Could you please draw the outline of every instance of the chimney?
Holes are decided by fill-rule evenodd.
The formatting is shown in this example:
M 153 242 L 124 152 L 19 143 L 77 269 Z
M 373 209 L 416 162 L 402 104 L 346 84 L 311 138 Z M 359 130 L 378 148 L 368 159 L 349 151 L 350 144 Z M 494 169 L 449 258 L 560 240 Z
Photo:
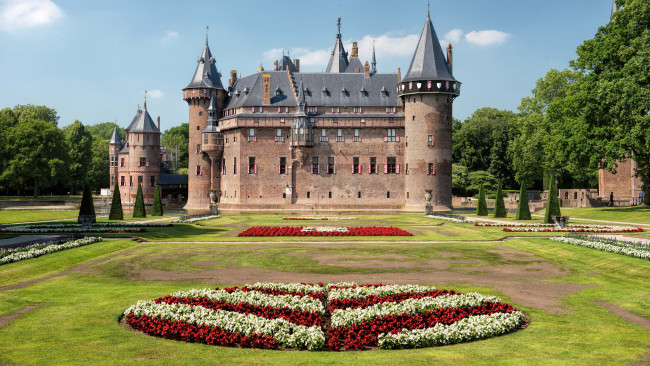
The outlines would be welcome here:
M 370 77 L 370 66 L 368 62 L 369 61 L 366 61 L 364 67 L 364 75 L 366 78 Z
M 401 70 L 402 69 L 398 68 L 398 73 L 397 71 L 398 77 L 398 84 L 401 84 Z
M 157 122 L 156 124 L 159 131 L 160 131 L 160 116 L 157 116 Z
M 294 59 L 294 65 L 296 69 L 296 72 L 300 73 L 300 60 L 298 59 Z
M 274 71 L 278 71 L 278 60 L 274 60 Z
M 447 63 L 451 72 L 453 73 L 453 49 L 451 44 L 450 42 L 447 46 Z
M 231 89 L 234 85 L 237 80 L 237 71 L 235 70 L 231 70 L 230 73 L 230 78 L 228 84 L 229 89 Z
M 262 83 L 263 94 L 263 105 L 267 105 L 271 104 L 271 93 L 270 78 L 270 74 L 264 74 L 262 75 L 263 79 L 263 85 Z
M 355 42 L 353 42 L 351 55 L 350 58 L 357 58 L 359 57 L 358 52 L 358 48 L 356 40 Z

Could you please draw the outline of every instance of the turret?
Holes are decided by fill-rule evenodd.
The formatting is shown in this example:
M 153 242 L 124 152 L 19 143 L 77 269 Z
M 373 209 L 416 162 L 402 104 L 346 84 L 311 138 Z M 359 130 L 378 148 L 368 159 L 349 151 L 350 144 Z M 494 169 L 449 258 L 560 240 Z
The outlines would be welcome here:
M 202 53 L 198 60 L 195 72 L 189 84 L 183 91 L 183 99 L 189 104 L 189 123 L 188 192 L 188 199 L 185 209 L 208 209 L 210 202 L 208 194 L 211 184 L 211 177 L 218 173 L 211 171 L 212 166 L 208 155 L 203 153 L 202 146 L 203 131 L 208 127 L 209 108 L 212 100 L 214 122 L 216 128 L 216 118 L 224 106 L 227 94 L 221 82 L 221 75 L 217 69 L 208 44 L 208 38 L 206 33 L 206 42 Z
M 422 211 L 427 203 L 424 194 L 430 191 L 432 196 L 431 203 L 435 211 L 451 211 L 451 183 L 452 163 L 451 159 L 452 137 L 452 105 L 454 100 L 460 93 L 460 83 L 453 77 L 450 66 L 443 52 L 431 21 L 428 15 L 416 49 L 408 71 L 399 88 L 399 92 L 405 106 L 405 134 L 407 141 L 405 152 L 405 161 L 407 172 L 405 177 L 406 209 Z
M 334 47 L 331 54 L 331 57 L 328 63 L 326 70 L 327 73 L 341 73 L 345 72 L 349 64 L 348 57 L 346 52 L 343 46 L 341 32 L 340 33 L 341 23 L 341 19 L 339 16 L 337 23 L 338 31 Z
M 297 107 L 296 112 L 294 115 L 294 120 L 292 124 L 291 143 L 291 147 L 309 147 L 313 146 L 313 128 L 312 123 L 307 120 L 307 116 L 305 112 L 306 102 L 302 78 L 301 77 L 298 89 Z
M 218 126 L 218 111 L 216 106 L 216 102 L 214 97 L 214 93 L 211 93 L 210 103 L 207 112 L 208 113 L 207 126 L 203 131 L 203 135 L 201 148 L 202 152 L 210 158 L 212 167 L 217 167 L 220 163 L 224 148 L 224 139 Z M 220 178 L 219 169 L 215 168 L 210 173 L 210 189 L 220 189 Z
M 115 180 L 119 179 L 118 176 L 119 164 L 118 153 L 122 146 L 122 143 L 117 127 L 115 127 L 109 142 L 109 159 L 110 189 L 112 190 L 115 184 Z

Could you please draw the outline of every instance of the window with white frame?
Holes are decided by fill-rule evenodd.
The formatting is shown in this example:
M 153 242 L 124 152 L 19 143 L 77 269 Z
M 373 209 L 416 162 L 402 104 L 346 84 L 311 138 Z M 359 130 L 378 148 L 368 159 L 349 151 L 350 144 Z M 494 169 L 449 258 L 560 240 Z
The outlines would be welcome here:
M 276 128 L 276 132 L 275 141 L 278 142 L 283 142 L 284 140 L 284 138 L 282 134 L 282 129 L 280 128 Z
M 336 174 L 336 167 L 334 161 L 334 157 L 328 157 L 327 172 L 327 174 Z
M 434 163 L 428 163 L 428 167 L 427 174 L 430 175 L 435 175 L 435 167 Z
M 368 167 L 368 173 L 371 174 L 376 174 L 378 173 L 376 157 L 370 157 L 370 161 Z
M 387 133 L 385 137 L 384 138 L 384 142 L 399 142 L 399 137 L 396 136 L 396 129 L 387 129 Z
M 287 160 L 286 157 L 280 157 L 279 160 L 278 170 L 278 174 L 288 174 L 287 164 Z
M 319 170 L 318 157 L 313 157 L 312 160 L 311 173 L 314 174 L 319 174 Z
M 331 107 L 331 113 L 340 113 L 340 107 Z
M 353 107 L 353 113 L 362 113 L 362 107 Z
M 360 142 L 361 140 L 359 132 L 359 129 L 354 129 L 354 133 L 353 140 L 355 142 Z
M 255 135 L 255 128 L 249 128 L 248 140 L 249 142 L 253 142 L 257 141 L 257 137 Z
M 318 107 L 316 106 L 311 106 L 309 107 L 308 108 L 308 113 L 317 113 L 318 111 Z
M 428 146 L 434 146 L 434 144 L 433 135 L 428 135 L 427 147 Z
M 359 157 L 353 157 L 352 172 L 354 174 L 361 174 L 361 167 L 359 161 Z
M 336 140 L 338 142 L 342 142 L 344 141 L 343 130 L 344 129 L 337 129 L 337 133 Z
M 249 157 L 248 168 L 248 174 L 257 174 L 257 166 L 256 162 L 255 157 Z
M 328 140 L 327 132 L 326 129 L 321 129 L 321 133 L 320 140 L 322 142 L 327 142 Z

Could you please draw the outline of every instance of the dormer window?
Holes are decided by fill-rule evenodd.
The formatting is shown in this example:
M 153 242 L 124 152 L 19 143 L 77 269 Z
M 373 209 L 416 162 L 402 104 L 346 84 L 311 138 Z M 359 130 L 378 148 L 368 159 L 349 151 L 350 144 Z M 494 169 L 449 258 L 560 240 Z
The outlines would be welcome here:
M 341 94 L 345 96 L 349 93 L 348 92 L 346 88 L 344 86 L 341 90 Z
M 367 96 L 367 94 L 368 94 L 366 89 L 365 88 L 365 87 L 361 89 L 360 92 L 361 96 Z
M 380 91 L 382 96 L 388 96 L 388 90 L 384 87 L 386 86 L 382 87 L 381 91 Z
M 325 86 L 322 91 L 323 96 L 327 96 L 329 95 L 329 91 Z
M 239 94 L 241 94 L 239 90 L 237 90 L 235 92 L 235 96 L 237 97 L 241 95 Z
M 278 87 L 277 89 L 276 87 L 275 94 L 277 96 L 281 96 L 282 94 L 282 90 Z
M 243 91 L 246 95 L 247 94 L 250 92 L 250 89 L 247 87 L 245 87 Z

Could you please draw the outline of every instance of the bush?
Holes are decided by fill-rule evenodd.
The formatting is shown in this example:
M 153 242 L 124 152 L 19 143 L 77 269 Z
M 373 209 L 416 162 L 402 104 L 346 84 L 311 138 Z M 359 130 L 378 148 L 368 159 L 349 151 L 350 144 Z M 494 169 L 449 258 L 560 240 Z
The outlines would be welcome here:
M 549 185 L 547 204 L 545 216 L 545 223 L 554 223 L 552 216 L 561 216 L 560 208 L 557 196 L 558 195 L 557 191 L 555 187 L 555 178 L 551 177 Z
M 163 210 L 161 202 L 159 187 L 160 186 L 156 185 L 155 189 L 153 206 L 152 209 L 151 216 L 163 216 Z
M 88 182 L 84 186 L 83 194 L 80 208 L 79 212 L 79 216 L 95 216 L 94 205 L 91 192 L 90 193 L 90 188 Z M 91 222 L 95 222 L 94 218 Z
M 485 191 L 483 186 L 481 184 L 479 192 L 479 196 L 477 208 L 477 215 L 482 216 L 486 216 L 488 215 L 488 211 L 485 196 Z
M 516 217 L 517 220 L 530 220 L 532 219 L 529 207 L 527 195 L 525 181 L 521 186 L 519 194 L 520 199 L 519 200 Z
M 109 220 L 123 220 L 123 211 L 121 201 L 121 197 L 117 180 L 116 178 L 115 185 L 109 215 Z
M 133 210 L 133 217 L 136 218 L 142 218 L 146 217 L 146 213 L 145 209 L 141 185 L 139 182 L 138 187 L 138 189 L 135 204 Z
M 493 200 L 495 200 L 497 196 L 497 193 L 487 193 L 486 195 L 486 199 Z M 502 195 L 503 198 L 506 198 L 508 194 L 504 193 Z M 479 194 L 477 194 L 473 197 L 477 199 L 479 198 Z
M 496 195 L 496 199 L 494 213 L 494 217 L 497 218 L 503 218 L 507 217 L 507 213 L 504 202 L 503 195 L 501 188 L 501 184 L 499 184 Z

